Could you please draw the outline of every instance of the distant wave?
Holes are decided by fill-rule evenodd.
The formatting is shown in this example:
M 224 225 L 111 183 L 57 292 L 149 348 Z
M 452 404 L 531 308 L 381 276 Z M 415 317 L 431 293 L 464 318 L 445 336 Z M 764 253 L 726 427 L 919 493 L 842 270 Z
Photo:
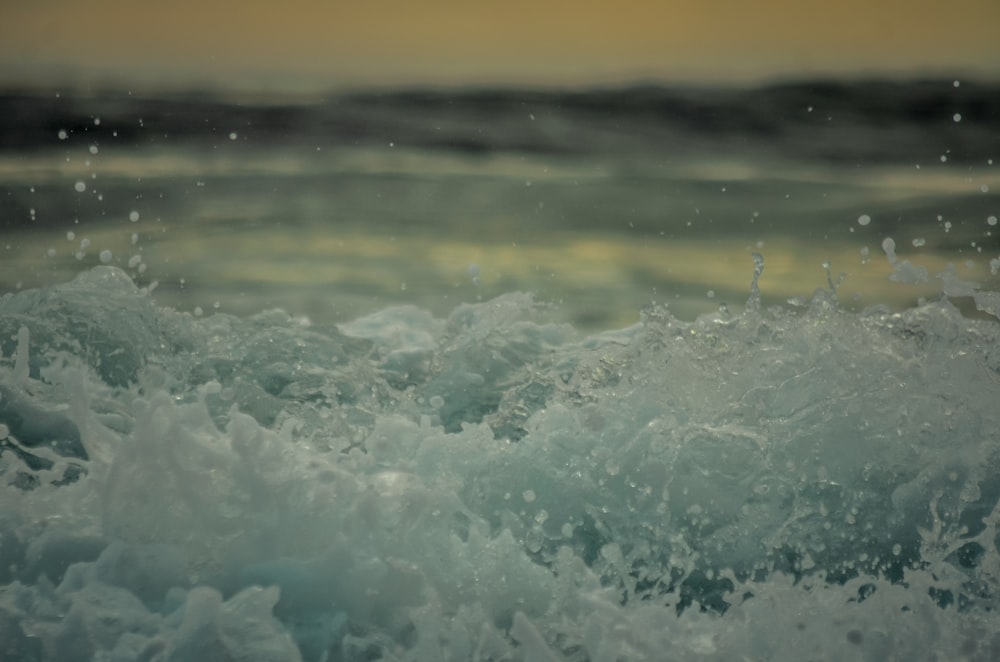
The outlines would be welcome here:
M 831 161 L 900 162 L 929 159 L 947 153 L 951 161 L 976 163 L 996 155 L 1000 142 L 1000 84 L 941 79 L 914 81 L 800 81 L 753 88 L 677 88 L 657 86 L 571 90 L 539 89 L 393 89 L 339 94 L 315 103 L 265 102 L 241 103 L 205 95 L 138 97 L 118 90 L 90 96 L 19 90 L 0 91 L 0 116 L 17 131 L 0 132 L 0 150 L 28 150 L 99 141 L 141 145 L 223 141 L 233 132 L 252 145 L 312 141 L 352 145 L 383 144 L 475 154 L 514 152 L 577 156 L 596 153 L 746 147 L 773 149 L 792 157 Z

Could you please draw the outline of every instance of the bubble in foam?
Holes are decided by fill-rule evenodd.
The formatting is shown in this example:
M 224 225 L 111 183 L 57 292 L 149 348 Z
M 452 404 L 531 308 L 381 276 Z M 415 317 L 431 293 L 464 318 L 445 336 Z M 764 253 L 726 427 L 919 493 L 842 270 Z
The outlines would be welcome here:
M 113 257 L 112 251 L 106 249 L 99 252 L 99 258 L 102 264 L 108 264 L 112 261 Z

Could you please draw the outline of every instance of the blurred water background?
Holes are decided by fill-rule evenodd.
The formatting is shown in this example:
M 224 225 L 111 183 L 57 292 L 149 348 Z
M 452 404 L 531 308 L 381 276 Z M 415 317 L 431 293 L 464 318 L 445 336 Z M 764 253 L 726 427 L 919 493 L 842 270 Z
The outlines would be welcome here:
M 752 271 L 751 252 L 762 252 L 767 264 L 760 282 L 765 304 L 782 303 L 832 286 L 848 308 L 881 303 L 900 309 L 941 291 L 940 282 L 893 284 L 881 242 L 892 236 L 900 256 L 938 273 L 952 263 L 961 278 L 996 284 L 988 262 L 1000 253 L 1000 85 L 945 78 L 911 81 L 790 81 L 751 88 L 672 88 L 657 86 L 581 89 L 416 89 L 366 90 L 300 98 L 238 97 L 202 92 L 157 97 L 118 90 L 7 89 L 0 97 L 0 293 L 65 281 L 88 267 L 106 262 L 127 270 L 162 303 L 185 311 L 248 314 L 276 306 L 320 322 L 345 321 L 395 303 L 411 303 L 444 315 L 457 305 L 523 289 L 554 305 L 554 314 L 588 330 L 631 324 L 644 304 L 665 301 L 680 318 L 746 301 Z

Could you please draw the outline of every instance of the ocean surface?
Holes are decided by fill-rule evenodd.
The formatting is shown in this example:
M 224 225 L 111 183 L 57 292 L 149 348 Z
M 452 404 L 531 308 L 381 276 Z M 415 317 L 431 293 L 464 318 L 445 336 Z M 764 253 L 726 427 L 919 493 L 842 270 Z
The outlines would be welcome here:
M 640 660 L 1000 660 L 1000 85 L 958 78 L 920 81 L 790 82 L 755 88 L 453 89 L 367 90 L 300 99 L 242 98 L 207 92 L 160 97 L 117 90 L 6 90 L 0 101 L 0 660 L 454 660 L 597 661 Z
M 248 314 L 275 306 L 316 321 L 341 322 L 395 303 L 416 305 L 444 316 L 456 305 L 526 290 L 559 307 L 565 319 L 591 331 L 634 324 L 643 305 L 666 302 L 683 319 L 745 301 L 752 251 L 770 258 L 761 285 L 766 304 L 783 303 L 829 285 L 823 264 L 846 276 L 839 297 L 846 306 L 887 304 L 897 311 L 939 291 L 937 286 L 889 287 L 879 244 L 891 235 L 904 255 L 918 255 L 933 273 L 952 263 L 963 276 L 986 283 L 988 256 L 996 257 L 1000 131 L 1000 85 L 949 79 L 923 82 L 801 83 L 751 89 L 443 90 L 368 91 L 297 100 L 214 98 L 208 93 L 161 99 L 120 92 L 12 91 L 0 96 L 0 292 L 64 282 L 102 257 L 156 288 L 155 300 L 175 308 Z

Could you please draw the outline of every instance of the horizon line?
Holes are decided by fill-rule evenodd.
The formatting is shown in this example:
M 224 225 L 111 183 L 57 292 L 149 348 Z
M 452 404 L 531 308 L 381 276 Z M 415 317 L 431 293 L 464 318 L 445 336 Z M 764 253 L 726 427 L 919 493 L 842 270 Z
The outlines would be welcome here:
M 1000 84 L 1000 75 L 989 75 L 984 72 L 965 72 L 952 70 L 899 72 L 876 71 L 854 72 L 804 72 L 800 74 L 783 73 L 751 79 L 693 79 L 684 77 L 624 76 L 617 80 L 606 79 L 553 82 L 502 80 L 478 81 L 425 80 L 354 82 L 335 82 L 323 87 L 318 85 L 308 88 L 265 88 L 235 84 L 226 85 L 204 80 L 171 81 L 164 84 L 152 85 L 111 77 L 101 80 L 26 80 L 4 76 L 0 70 L 0 94 L 46 94 L 54 92 L 79 97 L 95 97 L 107 94 L 134 96 L 138 98 L 205 96 L 210 99 L 254 98 L 323 99 L 367 94 L 422 93 L 549 92 L 593 92 L 647 89 L 667 89 L 695 91 L 764 89 L 814 84 L 838 84 L 842 85 L 948 83 L 956 86 L 969 85 L 992 87 Z

